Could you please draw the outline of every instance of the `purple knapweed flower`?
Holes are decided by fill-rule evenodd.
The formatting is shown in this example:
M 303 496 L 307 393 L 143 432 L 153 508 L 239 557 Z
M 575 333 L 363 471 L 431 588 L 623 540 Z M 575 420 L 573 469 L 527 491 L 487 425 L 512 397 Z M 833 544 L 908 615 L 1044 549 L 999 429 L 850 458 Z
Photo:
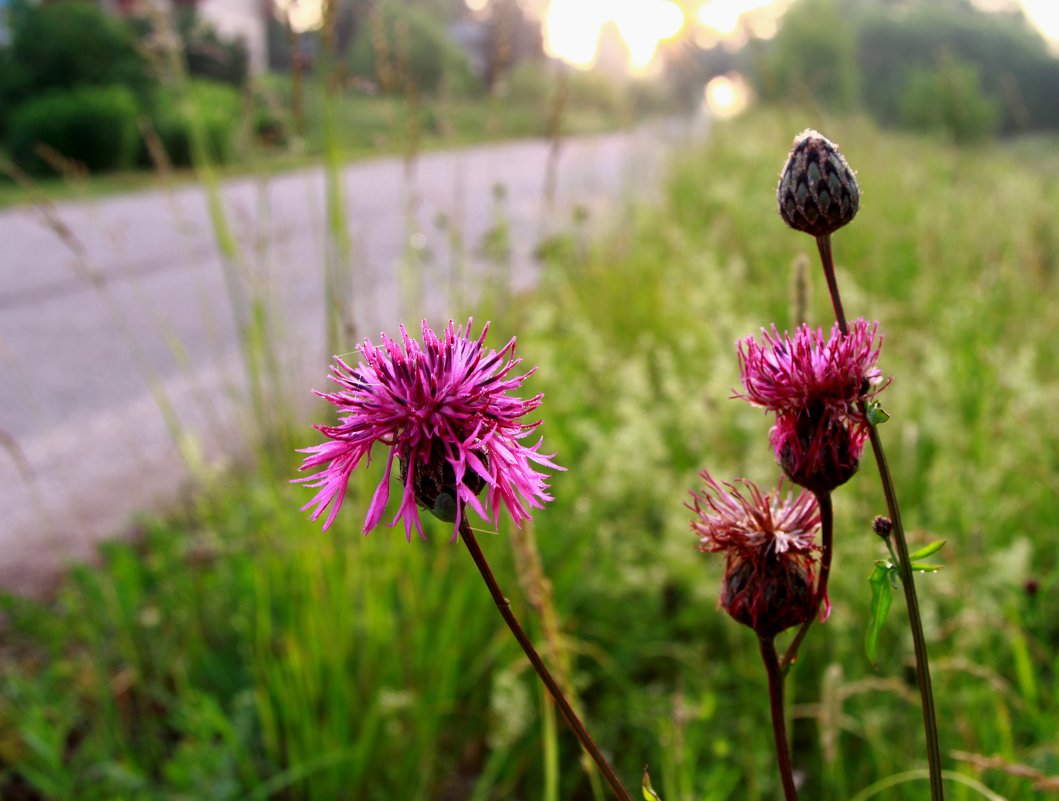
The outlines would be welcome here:
M 687 506 L 696 514 L 690 525 L 699 537 L 699 549 L 704 552 L 720 552 L 726 554 L 726 567 L 719 604 L 733 619 L 751 628 L 761 637 L 771 637 L 788 628 L 805 623 L 820 607 L 825 618 L 828 607 L 825 597 L 821 605 L 815 580 L 818 546 L 815 541 L 821 522 L 817 500 L 810 492 L 802 491 L 796 498 L 790 493 L 782 497 L 782 486 L 767 494 L 749 480 L 740 479 L 735 483 L 719 483 L 703 470 L 704 491 L 690 493 L 693 499 Z
M 877 323 L 859 319 L 850 324 L 848 334 L 843 335 L 836 323 L 825 341 L 822 328 L 814 330 L 805 324 L 796 329 L 793 339 L 789 333 L 780 334 L 776 328 L 762 329 L 762 345 L 749 336 L 739 344 L 741 379 L 745 392 L 736 396 L 775 412 L 799 412 L 820 405 L 827 411 L 858 415 L 857 404 L 872 399 L 889 384 L 876 366 L 881 346 Z
M 842 334 L 836 323 L 826 340 L 822 330 L 800 325 L 793 337 L 788 333 L 780 334 L 775 326 L 764 330 L 761 345 L 751 336 L 739 343 L 739 355 L 744 392 L 735 395 L 776 413 L 776 421 L 769 438 L 779 463 L 794 482 L 815 492 L 828 492 L 849 480 L 857 470 L 869 427 L 861 405 L 874 399 L 889 383 L 876 366 L 881 344 L 877 324 L 858 319 L 850 325 L 848 334 Z
M 339 408 L 340 422 L 334 426 L 317 426 L 330 440 L 301 452 L 308 453 L 300 469 L 324 468 L 313 476 L 295 480 L 320 490 L 303 509 L 314 509 L 309 519 L 316 520 L 330 506 L 324 529 L 332 523 L 342 503 L 351 471 L 370 460 L 375 443 L 390 449 L 385 473 L 373 496 L 364 523 L 365 534 L 378 525 L 389 497 L 389 482 L 396 459 L 404 486 L 401 505 L 390 526 L 402 520 L 409 540 L 413 527 L 424 538 L 417 505 L 454 524 L 454 539 L 466 505 L 486 519 L 498 524 L 501 505 L 508 510 L 517 525 L 530 517 L 528 508 L 539 508 L 550 499 L 545 474 L 533 470 L 533 463 L 561 471 L 549 455 L 539 454 L 540 440 L 530 447 L 522 443 L 542 422 L 520 423 L 520 419 L 540 406 L 542 394 L 525 400 L 511 395 L 534 370 L 521 375 L 510 375 L 521 359 L 513 358 L 514 337 L 499 351 L 483 348 L 488 323 L 476 339 L 471 339 L 471 319 L 464 329 L 450 321 L 441 339 L 423 321 L 421 345 L 401 326 L 401 343 L 382 335 L 382 348 L 366 340 L 358 349 L 364 361 L 354 369 L 336 355 L 329 378 L 342 389 L 335 393 L 314 392 Z M 485 488 L 489 515 L 477 495 Z

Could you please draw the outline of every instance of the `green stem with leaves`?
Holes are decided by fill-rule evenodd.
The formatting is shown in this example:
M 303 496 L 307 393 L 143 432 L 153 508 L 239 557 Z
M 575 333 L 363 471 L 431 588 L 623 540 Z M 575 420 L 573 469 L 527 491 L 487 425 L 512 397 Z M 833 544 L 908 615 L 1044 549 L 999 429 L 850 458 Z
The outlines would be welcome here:
M 607 783 L 620 801 L 633 801 L 631 797 L 600 750 L 591 737 L 556 680 L 546 666 L 510 608 L 510 603 L 501 590 L 467 520 L 462 518 L 459 525 L 459 534 L 487 586 L 499 612 L 554 701 L 574 734 L 596 764 Z
M 895 487 L 883 446 L 875 424 L 871 422 L 866 403 L 861 403 L 861 410 L 868 422 L 870 440 L 875 457 L 890 519 L 893 525 L 892 533 L 905 597 L 915 656 L 917 680 L 920 692 L 926 742 L 932 801 L 943 801 L 944 797 L 939 738 L 926 641 L 914 580 L 912 566 Z M 848 335 L 849 327 L 842 305 L 836 277 L 829 234 L 816 239 L 836 318 L 841 334 Z

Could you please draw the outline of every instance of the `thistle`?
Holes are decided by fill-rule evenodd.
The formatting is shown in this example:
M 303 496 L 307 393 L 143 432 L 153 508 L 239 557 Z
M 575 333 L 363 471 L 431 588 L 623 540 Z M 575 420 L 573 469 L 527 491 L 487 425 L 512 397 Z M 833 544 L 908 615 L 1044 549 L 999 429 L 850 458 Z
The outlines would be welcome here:
M 370 502 L 364 524 L 365 534 L 378 525 L 387 504 L 393 467 L 397 462 L 403 488 L 401 504 L 390 526 L 403 522 L 408 540 L 414 528 L 423 538 L 419 507 L 454 525 L 453 539 L 461 538 L 505 622 L 574 733 L 620 801 L 632 800 L 524 631 L 499 586 L 464 513 L 468 506 L 488 522 L 498 523 L 501 508 L 506 509 L 517 525 L 530 518 L 529 508 L 540 508 L 551 499 L 545 477 L 534 465 L 560 470 L 549 455 L 540 454 L 541 439 L 529 447 L 523 443 L 542 421 L 522 422 L 522 418 L 541 406 L 541 394 L 523 400 L 513 394 L 532 373 L 513 374 L 521 360 L 514 358 L 515 339 L 496 352 L 484 346 L 488 325 L 473 339 L 471 319 L 464 327 L 450 322 L 440 338 L 423 321 L 421 345 L 402 326 L 400 343 L 382 335 L 382 348 L 365 341 L 358 349 L 364 361 L 354 368 L 336 355 L 330 377 L 340 388 L 336 393 L 314 393 L 338 408 L 341 419 L 336 426 L 316 426 L 329 440 L 309 448 L 301 469 L 323 468 L 316 474 L 297 480 L 319 491 L 302 509 L 312 509 L 312 521 L 330 509 L 323 528 L 331 526 L 346 496 L 349 477 L 358 466 L 369 463 L 375 445 L 388 449 L 386 470 Z M 485 491 L 485 507 L 477 496 Z
M 780 215 L 791 228 L 816 236 L 829 235 L 853 220 L 859 210 L 860 190 L 854 174 L 834 143 L 814 130 L 807 129 L 796 137 L 778 184 L 777 197 Z

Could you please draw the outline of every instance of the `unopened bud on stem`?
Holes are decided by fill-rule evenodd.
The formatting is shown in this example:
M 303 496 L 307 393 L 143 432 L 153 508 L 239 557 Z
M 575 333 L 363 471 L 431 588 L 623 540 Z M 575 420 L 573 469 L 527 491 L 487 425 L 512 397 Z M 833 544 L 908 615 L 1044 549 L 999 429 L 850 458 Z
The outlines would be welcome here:
M 859 208 L 860 190 L 854 174 L 834 143 L 816 131 L 807 129 L 796 137 L 780 179 L 777 191 L 779 211 L 784 220 L 790 227 L 817 237 L 829 235 L 848 223 L 855 217 Z

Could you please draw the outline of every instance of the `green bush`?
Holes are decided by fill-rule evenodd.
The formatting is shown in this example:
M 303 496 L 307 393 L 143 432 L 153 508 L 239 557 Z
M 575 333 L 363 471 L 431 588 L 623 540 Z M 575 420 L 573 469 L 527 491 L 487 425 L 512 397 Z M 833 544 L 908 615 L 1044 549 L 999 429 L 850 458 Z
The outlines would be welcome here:
M 420 93 L 435 94 L 444 82 L 452 89 L 466 93 L 472 81 L 468 59 L 461 49 L 447 38 L 443 23 L 421 8 L 389 1 L 381 6 L 381 18 L 361 28 L 350 50 L 349 66 L 353 74 L 378 80 L 383 92 L 403 94 L 412 86 Z M 378 36 L 380 28 L 385 37 Z M 385 46 L 378 46 L 384 38 Z
M 47 172 L 48 166 L 35 152 L 37 145 L 42 144 L 52 148 L 64 157 L 81 163 L 91 171 L 115 170 L 130 167 L 136 151 L 138 106 L 131 90 L 121 86 L 83 87 L 68 91 L 53 91 L 19 106 L 12 115 L 9 128 L 8 145 L 12 159 L 26 170 L 36 173 Z
M 198 155 L 193 135 L 193 124 L 199 125 L 203 136 L 202 144 L 206 149 L 206 154 L 214 163 L 225 164 L 234 160 L 243 106 L 239 93 L 228 85 L 202 80 L 189 80 L 177 89 L 167 89 L 159 93 L 152 122 L 168 157 L 175 166 L 192 166 L 196 161 Z
M 837 0 L 803 0 L 784 15 L 782 27 L 772 43 L 770 52 L 759 68 L 758 87 L 763 97 L 774 100 L 794 99 L 821 107 L 848 109 L 854 107 L 858 100 L 858 66 L 856 48 L 856 31 L 853 21 L 844 13 Z
M 901 99 L 902 122 L 909 127 L 943 133 L 954 141 L 962 143 L 983 140 L 995 133 L 1000 121 L 1000 110 L 998 102 L 985 94 L 978 72 L 974 66 L 955 57 L 944 57 L 936 70 L 917 69 L 912 71 Z
M 134 30 L 121 19 L 84 0 L 62 0 L 45 4 L 20 3 L 11 9 L 9 19 L 11 30 L 10 65 L 15 69 L 5 76 L 6 96 L 0 98 L 0 107 L 6 104 L 13 106 L 49 90 L 70 89 L 84 85 L 103 86 L 120 85 L 130 89 L 139 100 L 146 99 L 154 82 L 145 59 L 139 50 Z

